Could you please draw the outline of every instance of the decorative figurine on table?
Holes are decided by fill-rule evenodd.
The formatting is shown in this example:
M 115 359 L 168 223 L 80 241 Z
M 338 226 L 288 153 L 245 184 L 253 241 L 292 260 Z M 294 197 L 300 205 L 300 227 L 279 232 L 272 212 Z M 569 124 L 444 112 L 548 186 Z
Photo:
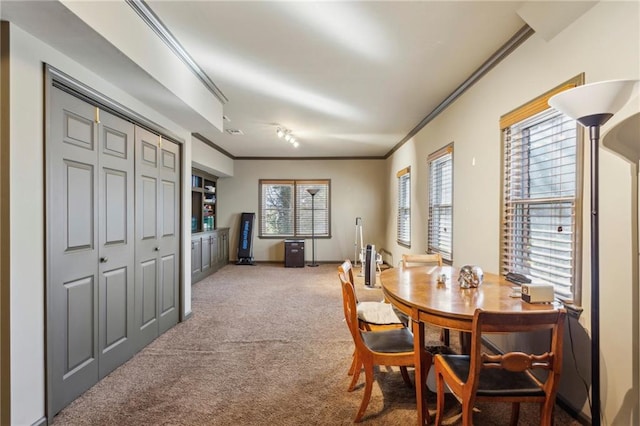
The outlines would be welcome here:
M 446 287 L 446 283 L 448 279 L 448 276 L 444 273 L 443 273 L 437 277 L 437 285 L 440 287 Z
M 476 288 L 482 283 L 483 279 L 483 272 L 481 268 L 477 266 L 465 265 L 460 268 L 458 282 L 461 288 Z

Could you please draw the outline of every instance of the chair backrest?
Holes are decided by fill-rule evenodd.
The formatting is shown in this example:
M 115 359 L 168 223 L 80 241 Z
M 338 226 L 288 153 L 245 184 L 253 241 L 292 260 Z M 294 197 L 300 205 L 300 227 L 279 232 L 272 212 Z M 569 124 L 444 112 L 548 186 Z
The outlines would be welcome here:
M 362 343 L 362 337 L 360 333 L 358 320 L 357 305 L 354 286 L 352 281 L 349 277 L 350 268 L 350 263 L 347 259 L 338 269 L 338 275 L 341 283 L 342 291 L 345 320 L 357 347 L 364 343 Z
M 433 265 L 442 266 L 443 262 L 441 254 L 437 253 L 432 254 L 402 254 L 402 264 L 403 268 L 411 266 L 416 266 L 416 264 L 423 265 L 431 264 Z
M 553 397 L 557 389 L 562 367 L 563 343 L 563 332 L 566 315 L 566 311 L 562 309 L 551 311 L 536 311 L 512 313 L 484 311 L 478 308 L 474 314 L 472 329 L 471 362 L 468 380 L 475 380 L 466 384 L 476 390 L 480 371 L 484 368 L 501 368 L 509 371 L 520 372 L 536 369 L 543 369 L 549 372 L 543 386 L 547 395 Z M 538 331 L 539 330 L 551 330 L 549 351 L 539 354 L 535 354 L 519 352 L 510 352 L 499 355 L 490 355 L 482 352 L 482 334 L 491 333 L 509 333 Z
M 354 287 L 355 285 L 354 280 L 353 269 L 352 265 L 349 259 L 346 259 L 338 268 L 338 275 L 343 274 L 345 279 L 350 282 Z M 358 302 L 357 296 L 356 295 L 356 305 Z M 354 295 L 355 293 L 355 286 L 354 288 Z

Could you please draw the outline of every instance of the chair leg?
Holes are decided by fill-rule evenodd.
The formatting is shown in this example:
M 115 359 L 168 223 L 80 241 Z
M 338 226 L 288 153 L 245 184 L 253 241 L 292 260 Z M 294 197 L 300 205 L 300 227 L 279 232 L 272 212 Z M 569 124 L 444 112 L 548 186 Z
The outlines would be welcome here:
M 365 412 L 371 397 L 374 376 L 373 363 L 370 362 L 365 364 L 364 368 L 365 372 L 365 387 L 362 401 L 358 412 L 354 421 L 356 423 L 360 422 Z
M 436 369 L 436 390 L 437 394 L 436 411 L 436 416 L 435 425 L 438 426 L 442 425 L 443 418 L 444 412 L 445 400 L 444 385 L 444 381 L 442 376 Z
M 413 387 L 413 383 L 412 383 L 408 373 L 407 367 L 405 366 L 400 366 L 400 370 L 404 381 L 411 390 Z
M 354 374 L 356 367 L 356 351 L 354 348 L 354 352 L 352 356 L 352 362 L 350 368 L 348 372 L 348 375 L 351 376 Z
M 354 355 L 353 366 L 354 364 L 354 369 L 351 382 L 348 388 L 349 392 L 353 391 L 358 381 L 360 374 L 362 362 L 359 355 L 356 349 L 356 353 Z
M 553 426 L 553 411 L 555 407 L 555 403 L 554 399 L 549 398 L 541 405 L 541 419 L 540 424 L 543 426 Z
M 463 398 L 462 405 L 462 422 L 463 426 L 473 426 L 473 409 L 475 401 L 470 398 Z
M 519 417 L 520 406 L 520 402 L 513 402 L 512 404 L 511 417 L 510 422 L 510 426 L 517 426 Z M 543 424 L 542 422 L 541 420 L 541 424 Z
M 448 329 L 442 329 L 441 331 L 440 340 L 443 342 L 444 346 L 450 347 L 450 330 Z

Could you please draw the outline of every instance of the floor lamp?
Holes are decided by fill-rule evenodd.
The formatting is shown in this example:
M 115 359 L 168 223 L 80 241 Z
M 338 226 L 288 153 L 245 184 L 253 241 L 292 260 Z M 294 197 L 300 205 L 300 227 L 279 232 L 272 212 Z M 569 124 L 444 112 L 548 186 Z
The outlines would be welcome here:
M 599 301 L 599 234 L 598 201 L 599 163 L 598 163 L 600 131 L 600 127 L 628 102 L 639 80 L 612 80 L 583 85 L 560 93 L 551 97 L 548 104 L 588 128 L 591 142 L 590 148 L 591 202 L 591 355 L 592 405 L 591 409 L 592 425 L 597 426 L 601 424 L 600 376 Z
M 315 195 L 319 192 L 319 188 L 310 188 L 306 190 L 312 196 L 312 262 L 307 266 L 312 267 L 316 267 L 319 265 L 315 261 L 315 231 L 314 220 L 315 214 L 314 201 Z

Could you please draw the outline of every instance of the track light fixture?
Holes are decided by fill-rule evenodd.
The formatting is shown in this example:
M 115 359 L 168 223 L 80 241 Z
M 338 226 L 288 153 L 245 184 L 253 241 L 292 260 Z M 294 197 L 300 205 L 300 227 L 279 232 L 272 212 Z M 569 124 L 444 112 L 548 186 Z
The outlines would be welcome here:
M 291 143 L 296 149 L 299 145 L 299 143 L 293 135 L 292 136 L 291 130 L 289 130 L 283 127 L 280 126 L 276 128 L 276 133 L 279 138 L 284 138 L 287 142 Z

